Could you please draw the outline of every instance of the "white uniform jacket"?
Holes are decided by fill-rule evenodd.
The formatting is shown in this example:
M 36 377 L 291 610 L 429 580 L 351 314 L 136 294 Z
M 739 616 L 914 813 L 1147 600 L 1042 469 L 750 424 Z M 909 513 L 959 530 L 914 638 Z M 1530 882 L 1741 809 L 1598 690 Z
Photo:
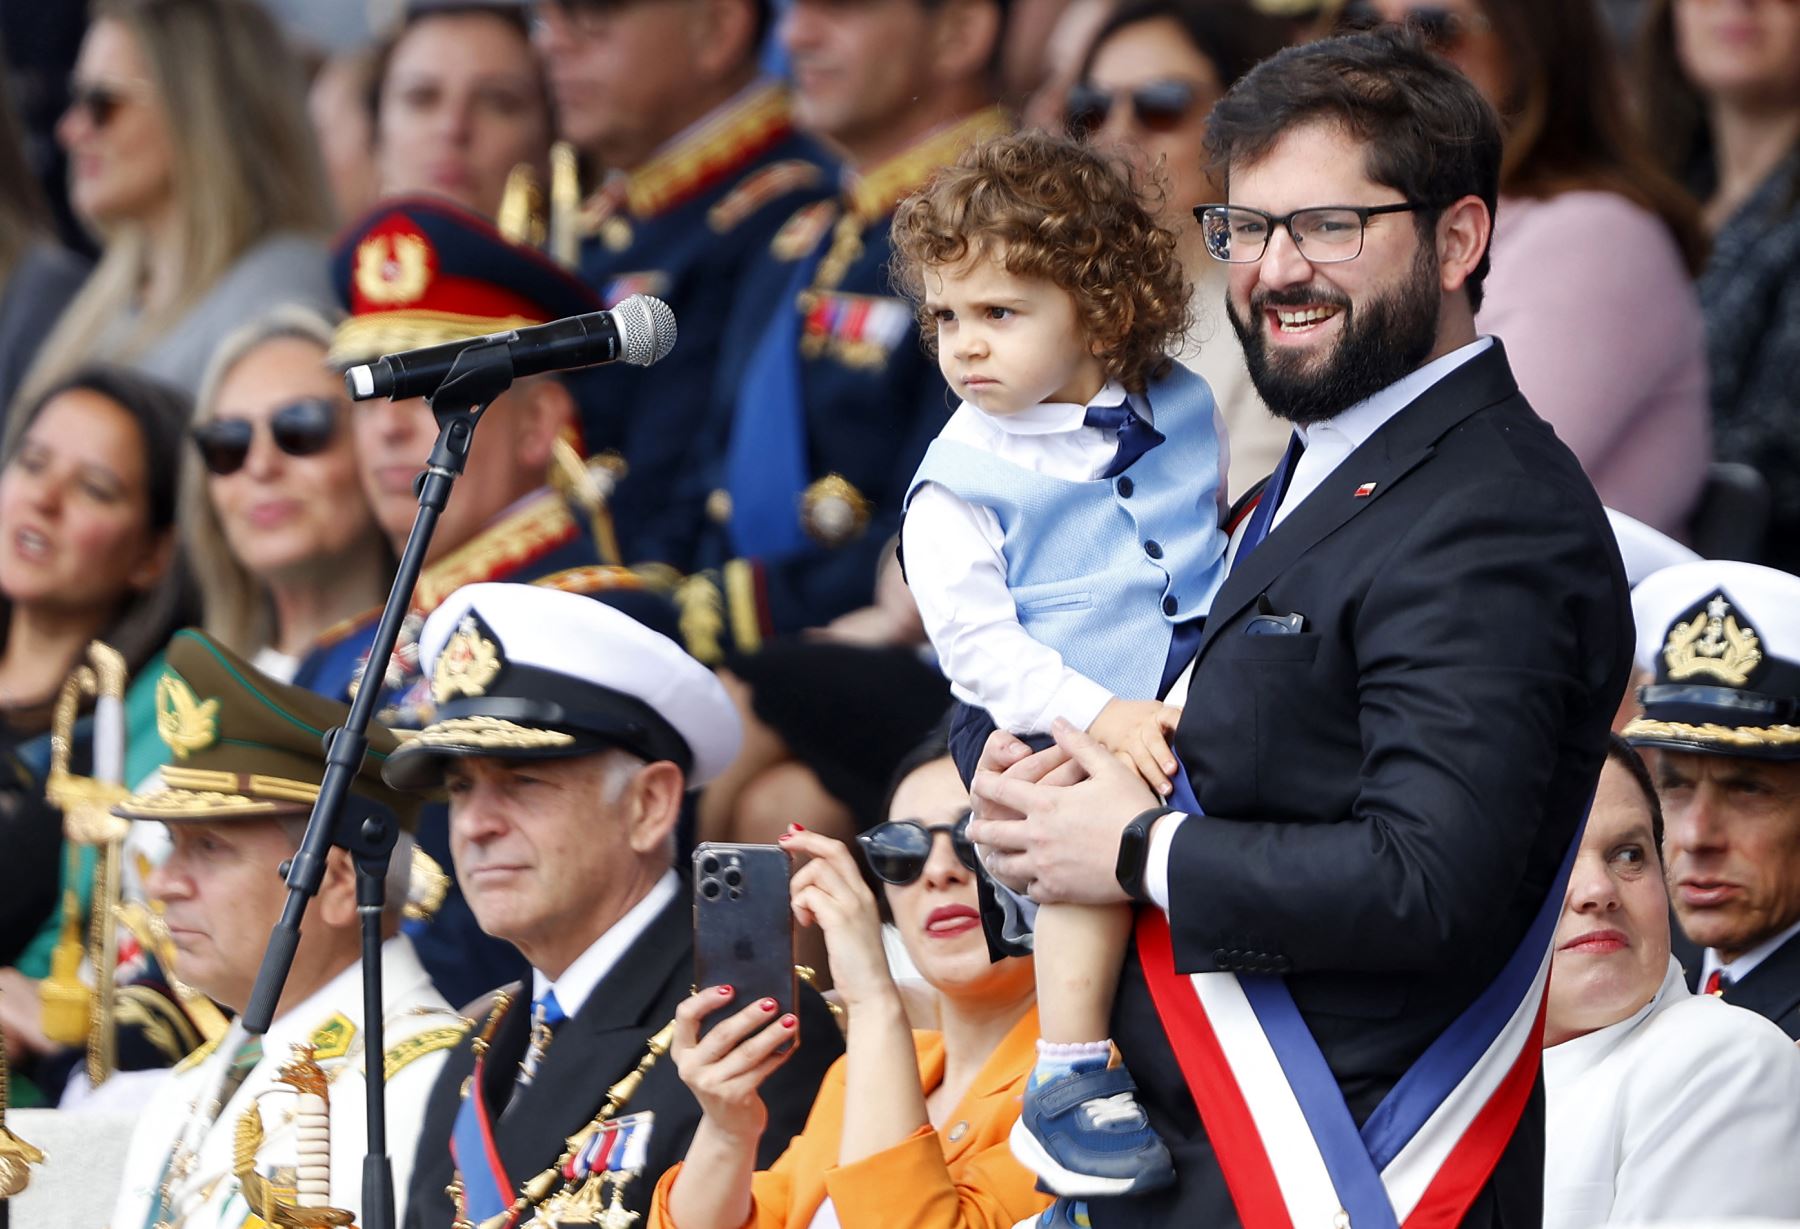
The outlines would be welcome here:
M 1543 1053 L 1547 1114 L 1544 1229 L 1584 1229 L 1601 1224 L 1647 1224 L 1738 1217 L 1800 1218 L 1800 1052 L 1775 1025 L 1753 1012 L 1688 992 L 1678 963 L 1672 957 L 1663 985 L 1650 1003 L 1626 1020 L 1550 1048 Z
M 233 1174 L 234 1135 L 240 1118 L 253 1101 L 260 1109 L 265 1137 L 257 1153 L 256 1171 L 268 1178 L 284 1169 L 289 1187 L 297 1160 L 296 1093 L 277 1079 L 278 1070 L 292 1060 L 295 1045 L 311 1044 L 330 1084 L 330 1204 L 353 1211 L 361 1224 L 362 1161 L 366 1146 L 363 1009 L 360 963 L 347 968 L 309 998 L 277 1018 L 263 1040 L 262 1056 L 221 1110 L 217 1096 L 246 1034 L 235 1020 L 216 1047 L 192 1055 L 156 1093 L 134 1132 L 110 1229 L 148 1229 L 165 1222 L 176 1229 L 240 1229 L 253 1215 Z M 425 1104 L 442 1063 L 467 1026 L 435 990 L 407 938 L 399 935 L 383 944 L 387 1133 L 397 1202 L 408 1189 Z

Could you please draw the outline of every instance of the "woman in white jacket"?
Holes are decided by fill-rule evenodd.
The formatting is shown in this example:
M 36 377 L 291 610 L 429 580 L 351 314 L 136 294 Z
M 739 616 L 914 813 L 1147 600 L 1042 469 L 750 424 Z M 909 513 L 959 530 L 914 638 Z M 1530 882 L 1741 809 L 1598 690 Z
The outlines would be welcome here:
M 1688 991 L 1670 948 L 1668 901 L 1659 851 L 1663 820 L 1650 777 L 1635 752 L 1615 736 L 1576 860 L 1556 936 L 1546 1022 L 1544 1072 L 1547 1099 L 1545 1229 L 1580 1229 L 1603 1224 L 1647 1224 L 1729 1217 L 1800 1217 L 1800 1052 L 1772 1023 L 1748 1011 Z

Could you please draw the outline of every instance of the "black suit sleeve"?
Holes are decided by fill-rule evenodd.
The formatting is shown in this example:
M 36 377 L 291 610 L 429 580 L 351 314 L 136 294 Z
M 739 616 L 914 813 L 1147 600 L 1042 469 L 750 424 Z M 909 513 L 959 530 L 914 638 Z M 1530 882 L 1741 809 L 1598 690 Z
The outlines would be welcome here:
M 1453 968 L 1461 955 L 1493 941 L 1490 932 L 1544 848 L 1566 845 L 1581 807 L 1553 770 L 1570 755 L 1567 731 L 1594 726 L 1582 718 L 1622 672 L 1621 646 L 1603 642 L 1617 630 L 1617 562 L 1608 558 L 1591 509 L 1555 483 L 1515 477 L 1453 489 L 1390 547 L 1360 603 L 1349 604 L 1344 627 L 1319 628 L 1321 656 L 1353 663 L 1343 676 L 1356 687 L 1361 769 L 1352 807 L 1334 823 L 1191 816 L 1181 822 L 1170 852 L 1171 921 L 1178 966 L 1184 973 L 1215 969 L 1215 951 L 1244 945 L 1284 957 L 1290 970 L 1426 971 Z M 1257 773 L 1306 772 L 1305 747 L 1328 731 L 1266 729 L 1257 717 Z M 1212 652 L 1254 652 L 1231 628 Z M 1600 750 L 1574 747 L 1576 761 L 1598 771 Z

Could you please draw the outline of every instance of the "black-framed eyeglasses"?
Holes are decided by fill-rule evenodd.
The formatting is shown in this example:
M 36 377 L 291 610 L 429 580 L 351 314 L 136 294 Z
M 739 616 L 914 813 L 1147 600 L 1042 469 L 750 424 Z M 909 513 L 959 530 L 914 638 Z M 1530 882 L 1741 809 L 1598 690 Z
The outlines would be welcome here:
M 966 832 L 973 813 L 966 812 L 953 823 L 927 825 L 919 820 L 905 819 L 884 822 L 857 836 L 868 865 L 877 878 L 890 885 L 901 886 L 914 882 L 922 875 L 930 857 L 938 833 L 946 833 L 959 860 L 971 871 L 980 870 L 976 852 Z
M 1277 216 L 1251 207 L 1216 204 L 1196 206 L 1193 214 L 1200 223 L 1207 252 L 1215 259 L 1229 263 L 1253 263 L 1260 260 L 1275 229 L 1285 226 L 1302 256 L 1313 264 L 1342 262 L 1357 258 L 1362 250 L 1365 230 L 1370 217 L 1432 209 L 1430 205 L 1418 201 L 1372 206 L 1315 206 Z
M 1428 45 L 1440 53 L 1451 53 L 1459 50 L 1471 35 L 1488 31 L 1491 27 L 1486 17 L 1479 14 L 1466 14 L 1448 6 L 1425 4 L 1409 8 L 1400 22 L 1387 22 L 1373 0 L 1350 0 L 1341 11 L 1337 27 L 1345 32 L 1370 31 L 1392 23 L 1417 32 Z
M 103 129 L 109 125 L 121 107 L 132 98 L 137 88 L 133 83 L 70 79 L 68 87 L 68 111 L 81 111 L 94 129 Z
M 1080 83 L 1070 89 L 1065 106 L 1065 124 L 1070 135 L 1077 139 L 1085 139 L 1104 125 L 1115 104 L 1122 100 L 1127 103 L 1138 126 L 1148 132 L 1158 134 L 1170 132 L 1186 120 L 1193 111 L 1199 92 L 1193 83 L 1179 80 L 1165 80 L 1148 83 L 1130 90 L 1110 91 Z
M 337 430 L 339 404 L 328 398 L 304 398 L 280 407 L 268 419 L 269 430 L 276 445 L 286 455 L 297 457 L 312 456 L 324 451 L 332 442 Z M 223 476 L 235 473 L 246 464 L 256 429 L 250 420 L 240 417 L 217 418 L 194 427 L 191 434 L 206 467 L 213 474 Z

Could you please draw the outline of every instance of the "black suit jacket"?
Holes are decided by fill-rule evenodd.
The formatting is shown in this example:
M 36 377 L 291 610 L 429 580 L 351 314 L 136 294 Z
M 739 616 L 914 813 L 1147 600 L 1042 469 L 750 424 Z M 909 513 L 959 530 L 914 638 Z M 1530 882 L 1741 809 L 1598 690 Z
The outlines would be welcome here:
M 1744 978 L 1727 986 L 1721 996 L 1725 1002 L 1748 1009 L 1773 1021 L 1792 1039 L 1800 1040 L 1800 935 L 1781 945 Z M 1704 951 L 1686 939 L 1672 919 L 1674 953 L 1681 962 L 1689 990 L 1698 993 Z
M 1403 1072 L 1495 976 L 1546 895 L 1602 766 L 1609 721 L 1626 679 L 1633 636 L 1625 577 L 1602 507 L 1572 454 L 1524 402 L 1497 342 L 1386 422 L 1235 567 L 1213 603 L 1176 741 L 1205 815 L 1184 818 L 1170 848 L 1171 928 L 1178 970 L 1281 972 L 1358 1122 L 1364 1121 Z M 1153 1122 L 1174 1153 L 1178 1184 L 1145 1199 L 1093 1201 L 1096 1227 L 1238 1224 L 1221 1172 L 1156 1015 L 1134 953 L 1115 999 L 1114 1034 Z M 1542 1220 L 1542 1089 L 1465 1224 L 1535 1226 Z M 1245 624 L 1262 609 L 1306 618 L 1297 635 L 1245 635 Z
M 693 951 L 691 905 L 685 893 L 661 912 L 598 985 L 577 1015 L 560 1026 L 532 1082 L 509 1104 L 529 1036 L 529 1002 L 514 1002 L 495 1032 L 484 1069 L 486 1104 L 499 1117 L 495 1141 L 508 1174 L 516 1186 L 558 1160 L 568 1138 L 587 1124 L 605 1101 L 608 1088 L 637 1066 L 651 1037 L 673 1018 L 677 1005 L 691 992 Z M 822 998 L 802 988 L 801 1048 L 762 1088 L 770 1115 L 758 1158 L 759 1168 L 771 1164 L 803 1125 L 823 1073 L 843 1051 L 843 1039 Z M 446 1062 L 428 1103 L 407 1204 L 407 1229 L 448 1229 L 455 1209 L 445 1190 L 455 1175 L 448 1144 L 464 1081 L 473 1071 L 472 1041 L 482 1025 L 481 1019 Z M 619 1114 L 650 1110 L 656 1113 L 645 1172 L 626 1187 L 624 1204 L 645 1214 L 658 1177 L 683 1157 L 700 1117 L 699 1106 L 678 1076 L 672 1056 L 658 1060 Z

